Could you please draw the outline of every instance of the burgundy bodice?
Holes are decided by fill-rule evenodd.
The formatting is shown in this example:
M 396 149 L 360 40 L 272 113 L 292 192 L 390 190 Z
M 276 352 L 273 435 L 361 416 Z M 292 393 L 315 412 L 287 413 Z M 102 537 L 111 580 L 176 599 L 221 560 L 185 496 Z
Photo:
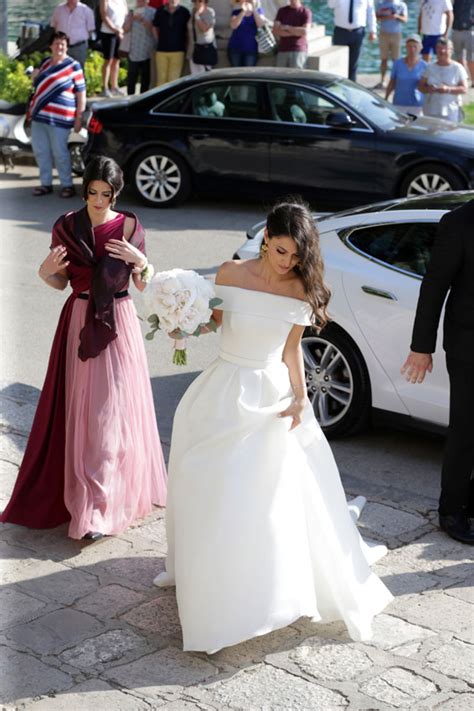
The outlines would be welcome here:
M 105 249 L 105 244 L 111 239 L 122 239 L 124 232 L 124 228 L 125 214 L 119 212 L 113 220 L 97 226 L 93 228 L 94 240 L 94 251 L 96 260 L 101 260 L 107 253 Z M 89 291 L 94 268 L 93 265 L 85 265 L 72 257 L 67 270 L 69 277 L 71 286 L 75 295 L 79 293 Z M 127 288 L 129 280 L 127 276 L 126 282 L 117 287 L 117 292 Z

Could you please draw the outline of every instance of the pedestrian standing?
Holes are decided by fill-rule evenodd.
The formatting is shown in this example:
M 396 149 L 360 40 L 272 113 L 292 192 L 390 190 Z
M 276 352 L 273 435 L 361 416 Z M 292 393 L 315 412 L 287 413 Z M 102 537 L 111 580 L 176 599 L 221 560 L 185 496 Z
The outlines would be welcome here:
M 258 47 L 256 37 L 257 29 L 265 24 L 265 20 L 262 9 L 256 0 L 235 0 L 230 20 L 230 26 L 232 33 L 229 39 L 227 51 L 230 65 L 235 67 L 242 66 L 256 66 L 258 59 Z
M 420 91 L 425 95 L 424 110 L 424 115 L 445 119 L 456 122 L 462 121 L 462 95 L 467 93 L 467 72 L 461 64 L 452 60 L 453 45 L 451 41 L 444 38 L 439 38 L 436 44 L 436 55 L 437 61 L 427 65 L 419 84 Z
M 422 43 L 421 38 L 418 34 L 414 34 L 407 37 L 406 44 L 406 56 L 398 59 L 393 63 L 390 80 L 386 90 L 385 100 L 388 100 L 393 90 L 394 94 L 393 104 L 400 110 L 404 112 L 416 115 L 421 115 L 423 110 L 424 96 L 418 87 L 420 81 L 426 68 L 427 64 L 421 57 L 420 54 Z
M 376 7 L 376 15 L 377 19 L 380 23 L 379 40 L 379 44 L 381 63 L 380 69 L 381 75 L 381 82 L 373 88 L 383 89 L 388 65 L 389 57 L 394 63 L 400 56 L 403 26 L 407 22 L 408 16 L 407 3 L 396 0 L 379 0 Z
M 155 60 L 156 50 L 156 39 L 150 56 L 150 86 L 154 88 L 157 84 L 156 59 Z M 149 6 L 155 10 L 162 6 L 167 4 L 168 0 L 149 0 Z
M 450 384 L 450 407 L 449 424 L 441 474 L 441 492 L 439 502 L 439 525 L 449 536 L 466 544 L 474 545 L 474 480 L 472 475 L 474 468 L 474 439 L 472 429 L 472 404 L 474 400 L 474 241 L 472 237 L 472 226 L 474 222 L 474 199 L 466 204 L 447 214 L 441 219 L 433 247 L 430 261 L 421 286 L 416 312 L 410 353 L 400 371 L 410 383 L 422 383 L 426 374 L 432 372 L 433 362 L 432 356 L 436 348 L 437 332 L 442 308 L 447 296 L 444 319 L 444 336 L 443 341 Z
M 453 22 L 453 8 L 451 0 L 421 0 L 418 22 L 418 31 L 422 36 L 423 41 L 422 52 L 422 56 L 425 61 L 430 61 L 431 55 L 436 55 L 436 46 L 437 40 L 441 37 L 447 38 Z
M 214 29 L 216 20 L 215 11 L 208 6 L 208 0 L 193 0 L 193 9 L 191 17 L 188 27 L 188 57 L 190 66 L 191 74 L 196 74 L 208 71 L 217 64 L 217 52 L 215 34 Z
M 78 132 L 81 128 L 82 116 L 86 103 L 86 89 L 81 64 L 68 55 L 68 37 L 62 32 L 54 32 L 50 44 L 51 56 L 46 58 L 32 75 L 34 91 L 28 110 L 28 117 L 31 121 L 31 130 L 32 146 L 40 171 L 40 185 L 33 190 L 33 196 L 43 196 L 53 192 L 52 181 L 53 162 L 57 170 L 61 186 L 60 197 L 69 198 L 75 195 L 72 179 L 71 161 L 68 146 L 68 138 L 72 127 Z
M 153 20 L 154 34 L 157 41 L 156 63 L 157 85 L 161 85 L 179 78 L 182 73 L 187 45 L 187 28 L 191 15 L 188 9 L 180 5 L 180 0 L 169 0 L 168 4 L 157 9 Z
M 128 60 L 127 93 L 131 95 L 135 94 L 136 85 L 139 80 L 141 94 L 150 88 L 150 56 L 155 44 L 153 32 L 153 21 L 155 10 L 148 6 L 148 0 L 137 0 L 135 10 L 129 13 L 124 25 L 124 31 L 130 33 L 130 46 Z
M 289 0 L 289 4 L 279 9 L 275 18 L 273 29 L 273 33 L 278 40 L 278 50 L 276 60 L 276 66 L 283 67 L 291 67 L 303 69 L 306 65 L 308 52 L 308 42 L 307 38 L 309 29 L 312 23 L 312 12 L 302 4 L 302 0 Z
M 68 55 L 79 62 L 83 70 L 85 66 L 89 38 L 95 33 L 96 29 L 94 14 L 90 7 L 78 0 L 67 0 L 55 7 L 50 24 L 56 30 L 64 33 L 69 37 Z
M 348 75 L 351 80 L 356 80 L 358 62 L 367 27 L 369 41 L 374 41 L 376 37 L 376 19 L 373 0 L 328 0 L 328 6 L 334 10 L 334 16 L 335 24 L 333 36 L 333 45 L 349 46 L 349 62 Z
M 100 0 L 100 12 L 102 21 L 100 29 L 100 33 L 102 48 L 102 52 L 105 60 L 102 68 L 103 92 L 103 96 L 121 95 L 118 85 L 119 66 L 120 64 L 119 52 L 120 42 L 123 37 L 124 33 L 123 27 L 128 13 L 128 8 L 126 0 Z
M 451 36 L 453 43 L 455 60 L 461 63 L 470 73 L 471 83 L 474 87 L 474 0 L 454 0 L 453 9 L 454 16 Z

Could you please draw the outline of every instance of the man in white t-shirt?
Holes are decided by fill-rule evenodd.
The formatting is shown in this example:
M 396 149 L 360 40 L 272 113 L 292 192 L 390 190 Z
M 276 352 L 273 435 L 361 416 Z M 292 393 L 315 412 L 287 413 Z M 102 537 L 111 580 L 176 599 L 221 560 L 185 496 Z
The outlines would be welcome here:
M 451 59 L 453 47 L 452 42 L 444 38 L 439 38 L 436 45 L 436 53 L 437 61 L 427 65 L 418 87 L 425 96 L 423 111 L 424 115 L 445 119 L 459 123 L 462 119 L 462 95 L 467 93 L 467 72 L 461 64 Z
M 442 36 L 447 38 L 453 22 L 453 6 L 451 0 L 421 0 L 420 11 L 418 21 L 418 31 L 422 36 L 423 41 L 422 50 L 422 56 L 425 61 L 430 61 L 430 55 L 436 53 L 436 42 Z

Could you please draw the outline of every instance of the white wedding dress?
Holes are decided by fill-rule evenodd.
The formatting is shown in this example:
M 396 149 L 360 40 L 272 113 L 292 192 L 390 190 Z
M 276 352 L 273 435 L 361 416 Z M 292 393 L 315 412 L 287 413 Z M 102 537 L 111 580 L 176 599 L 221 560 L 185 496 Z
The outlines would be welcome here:
M 223 318 L 219 357 L 189 386 L 175 414 L 170 457 L 167 520 L 168 554 L 165 571 L 154 580 L 158 586 L 175 585 L 185 650 L 214 651 L 291 624 L 303 615 L 324 622 L 343 619 L 353 640 L 369 639 L 372 619 L 390 602 L 393 596 L 368 566 L 387 551 L 384 546 L 369 547 L 360 537 L 349 511 L 333 455 L 308 403 L 302 424 L 289 433 L 290 419 L 277 417 L 291 402 L 291 391 L 287 367 L 282 361 L 283 348 L 293 324 L 309 325 L 309 305 L 297 299 L 236 287 L 216 286 L 217 296 L 223 299 Z

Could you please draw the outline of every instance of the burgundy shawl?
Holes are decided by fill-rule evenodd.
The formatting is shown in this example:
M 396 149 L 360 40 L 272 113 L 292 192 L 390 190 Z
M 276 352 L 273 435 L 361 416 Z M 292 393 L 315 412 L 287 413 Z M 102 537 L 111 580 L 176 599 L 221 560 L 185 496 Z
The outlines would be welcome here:
M 62 244 L 66 246 L 70 263 L 68 269 L 73 293 L 64 305 L 53 342 L 46 376 L 24 456 L 10 501 L 0 517 L 0 522 L 8 522 L 36 528 L 51 528 L 70 520 L 70 515 L 64 503 L 65 415 L 65 386 L 67 337 L 73 305 L 78 292 L 90 289 L 90 294 L 85 325 L 81 333 L 79 357 L 84 360 L 98 355 L 116 336 L 114 312 L 114 294 L 127 284 L 131 268 L 120 260 L 113 259 L 107 255 L 97 260 L 95 256 L 93 231 L 87 213 L 85 209 L 62 216 L 53 227 L 53 245 Z M 132 213 L 124 213 L 135 219 L 135 229 L 130 242 L 143 251 L 144 243 L 144 231 L 137 219 Z

